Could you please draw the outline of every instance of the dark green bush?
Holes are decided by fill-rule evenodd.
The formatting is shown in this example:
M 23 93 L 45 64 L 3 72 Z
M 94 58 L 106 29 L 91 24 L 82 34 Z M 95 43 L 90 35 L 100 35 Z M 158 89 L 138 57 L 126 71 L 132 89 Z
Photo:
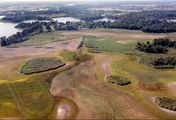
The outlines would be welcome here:
M 123 86 L 127 85 L 131 83 L 132 82 L 127 79 L 127 78 L 119 76 L 113 75 L 109 75 L 111 76 L 107 76 L 107 80 L 110 84 L 111 83 L 118 85 Z
M 156 103 L 161 107 L 172 111 L 176 111 L 176 99 L 164 97 L 157 97 L 155 100 Z

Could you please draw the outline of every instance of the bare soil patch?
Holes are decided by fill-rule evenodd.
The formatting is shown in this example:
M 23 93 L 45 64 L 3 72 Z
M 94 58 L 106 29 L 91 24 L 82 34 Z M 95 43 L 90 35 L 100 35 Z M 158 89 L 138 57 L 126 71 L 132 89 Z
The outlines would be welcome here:
M 67 41 L 67 43 L 66 45 L 64 41 L 61 41 L 47 44 L 41 47 L 30 47 L 14 48 L 10 48 L 0 47 L 0 56 L 4 58 L 10 58 L 22 56 L 36 56 L 49 53 L 52 52 L 54 52 L 60 50 L 76 50 L 81 40 L 79 39 L 74 39 L 72 40 Z M 53 49 L 48 49 L 46 48 L 50 48 L 49 47 Z
M 65 119 L 69 117 L 69 113 L 70 113 L 72 108 L 71 107 L 69 104 L 59 104 L 57 110 L 57 115 L 56 119 Z
M 173 83 L 169 83 L 167 86 L 169 90 L 171 93 L 171 95 L 176 96 L 176 91 L 175 93 L 176 89 L 176 82 L 171 82 Z

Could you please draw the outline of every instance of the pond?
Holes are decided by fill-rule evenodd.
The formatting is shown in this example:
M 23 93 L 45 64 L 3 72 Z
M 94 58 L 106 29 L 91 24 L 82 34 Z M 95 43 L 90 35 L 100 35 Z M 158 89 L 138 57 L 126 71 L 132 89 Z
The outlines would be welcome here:
M 48 20 L 39 20 L 41 21 L 37 20 L 27 20 L 22 22 L 27 23 L 38 22 L 36 21 L 41 22 L 51 22 Z
M 64 23 L 69 22 L 80 22 L 81 20 L 76 18 L 70 17 L 61 17 L 57 18 L 53 18 L 54 21 L 56 21 Z
M 98 22 L 102 21 L 103 23 L 103 21 L 108 22 L 108 21 L 113 22 L 115 22 L 115 20 L 106 18 L 101 18 L 103 19 L 94 20 L 94 22 Z
M 69 21 L 70 22 L 80 22 L 81 20 L 76 18 L 70 17 L 60 17 L 56 18 L 51 18 L 55 21 L 56 21 L 60 22 L 65 23 Z M 22 21 L 25 23 L 30 23 L 38 21 L 41 22 L 51 22 L 48 20 L 39 20 L 41 21 L 37 20 L 28 20 L 26 21 Z

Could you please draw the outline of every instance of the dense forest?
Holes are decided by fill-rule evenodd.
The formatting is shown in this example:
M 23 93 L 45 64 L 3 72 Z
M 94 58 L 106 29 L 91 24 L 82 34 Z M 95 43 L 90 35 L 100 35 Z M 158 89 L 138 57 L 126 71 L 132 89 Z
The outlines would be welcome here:
M 86 28 L 90 29 L 97 28 L 115 28 L 134 30 L 140 30 L 144 32 L 155 33 L 162 33 L 175 32 L 176 30 L 176 22 L 173 21 L 171 21 L 176 19 L 176 11 L 172 11 L 156 10 L 150 11 L 136 12 L 128 13 L 121 15 L 106 15 L 107 18 L 115 20 L 114 22 L 110 21 L 106 21 L 92 22 L 95 20 L 103 18 L 102 15 L 104 13 L 100 12 L 90 12 L 84 11 L 79 14 L 75 14 L 73 9 L 73 11 L 72 12 L 68 12 L 68 13 L 70 16 L 80 18 L 80 19 L 85 21 L 85 23 L 76 24 L 74 23 L 67 24 L 64 26 L 74 26 L 77 28 Z
M 72 23 L 62 24 L 60 29 L 63 30 L 77 30 L 81 28 L 93 29 L 96 28 L 112 28 L 119 29 L 117 28 L 123 29 L 136 30 L 140 30 L 144 32 L 155 33 L 161 33 L 176 32 L 176 22 L 172 21 L 176 19 L 176 11 L 174 10 L 154 10 L 138 12 L 133 12 L 125 13 L 120 15 L 116 15 L 117 13 L 114 14 L 113 10 L 111 14 L 107 13 L 103 11 L 92 11 L 87 9 L 87 7 L 77 7 L 79 6 L 65 7 L 64 6 L 59 9 L 50 9 L 42 11 L 19 11 L 15 13 L 11 14 L 7 14 L 3 19 L 4 21 L 17 22 L 21 22 L 25 20 L 50 20 L 52 19 L 51 15 L 56 14 L 62 14 L 65 16 L 73 17 L 78 18 L 82 20 L 82 22 L 76 23 Z M 99 21 L 95 22 L 95 20 L 98 20 L 103 18 L 106 17 L 110 19 L 113 19 L 115 21 Z
M 36 11 L 18 11 L 14 13 L 10 13 L 6 14 L 6 16 L 2 19 L 5 21 L 13 22 L 17 23 L 27 20 L 51 20 L 51 18 L 46 15 L 59 14 L 63 12 L 63 11 L 51 9 L 50 10 Z

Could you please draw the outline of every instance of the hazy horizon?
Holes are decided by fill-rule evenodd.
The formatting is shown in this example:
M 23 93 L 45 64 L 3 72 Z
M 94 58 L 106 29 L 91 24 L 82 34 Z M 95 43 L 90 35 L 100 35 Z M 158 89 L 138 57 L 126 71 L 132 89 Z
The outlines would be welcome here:
M 90 1 L 91 2 L 96 0 L 87 0 L 86 1 L 84 0 L 24 0 L 26 1 L 22 0 L 0 0 L 0 2 L 89 2 Z M 140 1 L 145 1 L 143 2 L 148 1 L 154 1 L 152 2 L 159 1 L 166 1 L 164 0 L 97 0 L 95 1 L 98 2 L 107 2 L 112 1 L 117 2 L 115 1 L 119 2 L 118 1 L 122 2 L 135 1 L 133 2 L 137 1 L 135 2 Z M 167 0 L 170 1 L 176 1 L 176 0 Z

